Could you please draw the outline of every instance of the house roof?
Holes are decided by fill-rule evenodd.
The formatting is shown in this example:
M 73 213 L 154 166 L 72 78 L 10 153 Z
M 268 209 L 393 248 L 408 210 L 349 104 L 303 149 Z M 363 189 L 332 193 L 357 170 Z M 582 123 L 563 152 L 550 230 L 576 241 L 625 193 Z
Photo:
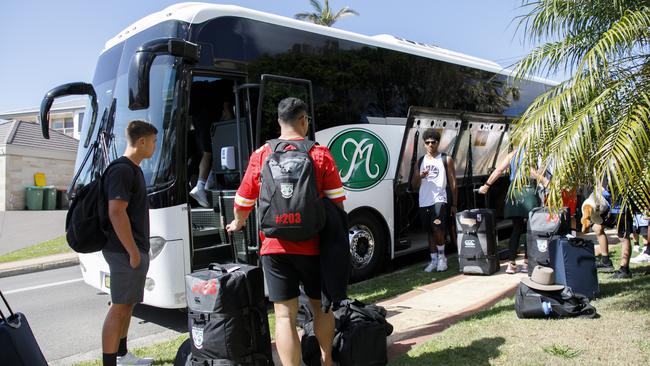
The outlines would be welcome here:
M 37 123 L 15 120 L 0 123 L 0 145 L 14 145 L 49 150 L 47 149 L 55 150 L 76 152 L 78 143 L 78 140 L 57 131 L 50 129 L 50 139 L 45 139 L 42 137 L 41 126 Z

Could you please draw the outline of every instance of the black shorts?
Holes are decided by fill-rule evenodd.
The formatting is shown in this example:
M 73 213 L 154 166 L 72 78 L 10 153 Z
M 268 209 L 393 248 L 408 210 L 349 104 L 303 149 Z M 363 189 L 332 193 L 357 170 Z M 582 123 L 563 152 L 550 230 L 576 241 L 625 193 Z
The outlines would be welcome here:
M 435 204 L 431 206 L 424 207 L 420 207 L 419 212 L 423 227 L 426 231 L 431 233 L 432 227 L 437 227 L 442 230 L 443 234 L 446 234 L 448 229 L 449 217 L 450 216 L 447 203 L 441 202 Z M 440 223 L 437 225 L 433 222 L 440 219 Z
M 134 304 L 141 303 L 143 299 L 146 276 L 149 266 L 149 257 L 148 253 L 140 252 L 140 265 L 134 269 L 130 266 L 130 262 L 129 255 L 124 252 L 119 252 L 103 251 L 104 257 L 109 266 L 110 272 L 110 292 L 112 304 Z
M 211 130 L 212 121 L 204 119 L 200 117 L 192 117 L 192 123 L 195 129 L 196 141 L 202 152 L 207 153 L 212 153 Z
M 261 256 L 262 267 L 268 287 L 269 300 L 273 302 L 285 301 L 300 296 L 299 283 L 303 284 L 305 293 L 309 298 L 319 300 L 321 299 L 320 273 L 320 256 L 314 255 L 274 254 Z
M 632 215 L 627 211 L 625 211 L 619 221 L 620 214 L 608 214 L 604 220 L 602 225 L 607 228 L 617 229 L 619 239 L 620 238 L 627 238 L 631 235 L 634 230 L 634 223 Z

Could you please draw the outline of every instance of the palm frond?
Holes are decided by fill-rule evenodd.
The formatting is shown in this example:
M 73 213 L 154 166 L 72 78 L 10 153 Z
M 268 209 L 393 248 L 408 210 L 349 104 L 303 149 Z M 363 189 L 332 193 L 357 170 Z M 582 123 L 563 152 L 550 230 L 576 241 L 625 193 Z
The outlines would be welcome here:
M 359 14 L 358 12 L 346 6 L 338 11 L 333 17 L 333 18 L 337 20 L 344 17 L 354 15 L 358 16 Z
M 630 53 L 639 45 L 640 41 L 646 41 L 649 35 L 650 23 L 650 8 L 645 7 L 634 11 L 627 10 L 619 21 L 614 22 L 610 29 L 604 32 L 598 41 L 584 56 L 578 67 L 578 73 L 589 71 L 585 74 L 593 77 L 597 77 L 608 70 L 608 65 L 612 56 L 621 56 L 625 54 Z
M 317 0 L 310 0 L 310 2 L 316 13 L 322 13 L 323 11 L 322 7 L 319 1 Z

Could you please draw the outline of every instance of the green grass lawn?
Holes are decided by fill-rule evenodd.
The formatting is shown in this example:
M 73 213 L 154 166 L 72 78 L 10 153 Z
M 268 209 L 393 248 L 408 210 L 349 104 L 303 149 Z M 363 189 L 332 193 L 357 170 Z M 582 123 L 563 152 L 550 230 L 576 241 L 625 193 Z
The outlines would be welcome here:
M 492 307 L 456 323 L 430 340 L 392 361 L 391 365 L 580 365 L 637 365 L 650 364 L 650 275 L 643 275 L 643 271 L 650 271 L 650 266 L 632 268 L 636 276 L 628 280 L 611 280 L 608 273 L 599 275 L 601 296 L 592 302 L 600 315 L 599 319 L 527 320 L 517 319 L 514 310 L 514 300 L 510 298 L 503 300 Z M 425 263 L 414 264 L 398 271 L 378 276 L 370 280 L 351 285 L 349 289 L 349 296 L 371 304 L 409 291 L 415 288 L 456 275 L 458 268 L 457 260 L 452 257 L 449 262 L 450 270 L 444 273 L 424 273 L 422 269 Z M 135 350 L 135 355 L 155 357 L 155 365 L 172 365 L 176 350 L 188 335 L 182 335 L 174 340 Z M 101 365 L 99 360 L 77 364 L 79 366 Z M 274 315 L 269 313 L 270 326 L 274 329 Z M 612 253 L 615 257 L 618 248 L 614 247 Z
M 596 319 L 573 319 L 553 320 L 519 319 L 515 315 L 513 298 L 505 299 L 488 309 L 456 323 L 427 342 L 392 361 L 390 365 L 559 365 L 650 365 L 650 275 L 643 274 L 650 266 L 633 268 L 634 278 L 626 280 L 611 280 L 609 274 L 599 274 L 601 296 L 592 302 L 601 316 Z
M 11 252 L 0 256 L 0 263 L 10 262 L 28 259 L 62 253 L 70 252 L 72 251 L 68 245 L 64 235 L 51 240 L 32 246 Z

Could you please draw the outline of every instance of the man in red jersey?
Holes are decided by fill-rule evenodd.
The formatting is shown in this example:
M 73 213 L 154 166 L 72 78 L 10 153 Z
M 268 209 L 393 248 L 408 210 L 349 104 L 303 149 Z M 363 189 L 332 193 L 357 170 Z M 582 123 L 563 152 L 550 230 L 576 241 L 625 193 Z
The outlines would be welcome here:
M 314 328 L 321 350 L 321 360 L 324 365 L 332 365 L 331 351 L 334 332 L 334 320 L 332 312 L 324 313 L 321 308 L 320 266 L 319 255 L 319 238 L 315 237 L 306 241 L 296 242 L 266 237 L 260 233 L 262 243 L 260 252 L 264 273 L 268 286 L 269 298 L 274 304 L 276 319 L 276 331 L 275 339 L 278 352 L 283 365 L 299 366 L 301 359 L 301 348 L 296 326 L 298 308 L 299 284 L 303 284 L 305 293 L 309 297 L 314 316 Z M 241 230 L 260 193 L 260 174 L 266 158 L 272 153 L 268 143 L 254 152 L 250 157 L 249 164 L 235 199 L 234 212 L 235 219 L 225 228 L 230 232 Z M 332 155 L 326 147 L 316 145 L 309 152 L 315 171 L 317 189 L 321 196 L 329 198 L 342 209 L 345 193 Z M 281 132 L 279 140 L 303 140 L 308 131 L 310 118 L 307 113 L 308 107 L 302 100 L 290 97 L 282 100 L 278 106 L 278 121 Z M 287 149 L 294 148 L 288 145 Z

